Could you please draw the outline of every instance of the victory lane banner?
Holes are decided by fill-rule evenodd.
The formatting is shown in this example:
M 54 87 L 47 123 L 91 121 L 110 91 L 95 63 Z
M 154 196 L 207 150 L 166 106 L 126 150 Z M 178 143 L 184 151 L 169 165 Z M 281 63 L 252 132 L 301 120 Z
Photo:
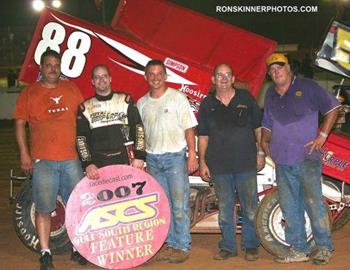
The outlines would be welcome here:
M 76 249 L 90 262 L 98 266 L 109 269 L 126 269 L 138 266 L 147 261 L 156 254 L 163 244 L 167 236 L 170 222 L 170 212 L 168 200 L 164 191 L 158 182 L 151 176 L 142 170 L 125 165 L 113 165 L 99 169 L 99 180 L 94 180 L 84 177 L 77 185 L 71 194 L 66 209 L 66 225 L 69 238 Z

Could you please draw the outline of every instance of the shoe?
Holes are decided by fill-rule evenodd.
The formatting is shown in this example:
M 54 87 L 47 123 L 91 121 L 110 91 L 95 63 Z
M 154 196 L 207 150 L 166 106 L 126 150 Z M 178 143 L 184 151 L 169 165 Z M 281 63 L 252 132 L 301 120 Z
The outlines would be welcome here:
M 77 251 L 72 251 L 71 256 L 71 260 L 78 263 L 80 265 L 86 265 L 88 261 Z
M 233 257 L 237 256 L 237 252 L 232 252 L 225 250 L 221 250 L 212 258 L 215 260 L 225 260 L 231 257 Z
M 332 251 L 330 251 L 324 248 L 322 248 L 317 250 L 312 259 L 312 262 L 317 265 L 323 265 L 328 264 L 332 256 Z
M 170 257 L 174 250 L 173 248 L 168 246 L 164 245 L 155 256 L 155 260 L 158 261 L 168 261 Z
M 169 257 L 168 262 L 171 263 L 182 263 L 186 261 L 189 257 L 189 252 L 185 252 L 185 251 L 177 249 L 173 249 L 173 251 L 171 255 Z
M 274 261 L 280 263 L 288 263 L 301 262 L 305 262 L 309 261 L 309 258 L 307 253 L 302 252 L 298 251 L 293 248 L 291 248 L 287 254 L 275 258 Z
M 52 262 L 52 255 L 50 253 L 46 252 L 44 252 L 41 256 L 39 260 L 40 262 L 40 270 L 53 270 L 55 269 Z
M 256 248 L 247 248 L 245 251 L 245 260 L 250 261 L 254 261 L 258 260 L 259 256 L 258 255 L 258 249 Z

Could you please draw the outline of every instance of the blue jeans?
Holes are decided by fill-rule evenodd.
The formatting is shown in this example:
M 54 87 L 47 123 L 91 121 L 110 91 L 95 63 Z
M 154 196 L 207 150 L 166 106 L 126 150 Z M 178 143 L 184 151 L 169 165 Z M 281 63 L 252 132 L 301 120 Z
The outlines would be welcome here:
M 40 213 L 49 213 L 55 210 L 57 194 L 60 193 L 63 200 L 66 203 L 72 190 L 79 181 L 83 178 L 83 174 L 80 161 L 78 160 L 52 161 L 46 160 L 35 161 L 33 165 L 32 188 L 33 200 L 35 204 L 36 211 Z
M 304 212 L 306 211 L 310 219 L 311 226 L 315 242 L 318 247 L 325 248 L 331 251 L 334 249 L 331 237 L 330 223 L 327 210 L 324 205 L 320 180 L 322 169 L 321 161 L 317 160 L 306 160 L 293 166 L 285 165 L 276 165 L 276 174 L 279 197 L 279 201 L 283 215 L 286 221 L 285 230 L 286 241 L 297 250 L 308 253 L 310 252 L 310 248 L 307 243 L 305 227 L 305 221 Z
M 171 212 L 171 217 L 170 228 L 167 237 L 166 242 L 169 247 L 186 251 L 190 249 L 191 242 L 190 229 L 189 206 L 189 180 L 187 170 L 187 163 L 185 153 L 185 148 L 179 152 L 174 153 L 154 154 L 147 153 L 146 159 L 148 172 L 158 181 L 163 188 L 169 201 Z
M 236 223 L 234 215 L 234 206 L 236 202 L 236 194 L 238 195 L 242 212 L 242 225 L 241 246 L 242 250 L 253 248 L 258 248 L 260 244 L 255 229 L 255 216 L 257 208 L 257 182 L 256 171 L 250 171 L 250 172 L 227 174 L 223 174 L 213 175 L 213 178 L 215 190 L 219 203 L 219 224 L 222 235 L 222 239 L 219 243 L 219 249 L 231 252 L 237 252 L 236 241 Z

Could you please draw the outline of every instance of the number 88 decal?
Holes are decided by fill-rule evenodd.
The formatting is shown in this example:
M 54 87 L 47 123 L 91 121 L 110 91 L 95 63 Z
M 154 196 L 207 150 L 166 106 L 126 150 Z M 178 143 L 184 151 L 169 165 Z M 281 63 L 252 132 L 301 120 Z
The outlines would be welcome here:
M 89 50 L 91 46 L 91 41 L 90 37 L 86 34 L 79 31 L 75 31 L 70 34 L 67 41 L 67 49 L 63 52 L 61 62 L 61 70 L 64 75 L 71 78 L 76 78 L 80 76 L 84 68 L 86 61 L 86 57 L 85 55 Z M 34 55 L 34 59 L 37 64 L 40 65 L 40 58 L 43 52 L 44 52 L 49 48 L 58 52 L 60 52 L 60 46 L 63 42 L 65 38 L 66 34 L 66 30 L 63 26 L 59 24 L 54 22 L 50 22 L 43 27 L 42 34 L 42 38 L 38 44 L 35 51 Z

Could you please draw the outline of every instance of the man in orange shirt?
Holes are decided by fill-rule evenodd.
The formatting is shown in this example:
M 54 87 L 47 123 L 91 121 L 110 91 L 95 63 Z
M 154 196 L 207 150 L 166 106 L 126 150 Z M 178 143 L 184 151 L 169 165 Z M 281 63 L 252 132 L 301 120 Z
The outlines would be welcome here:
M 36 211 L 35 222 L 41 248 L 40 269 L 45 270 L 54 269 L 49 243 L 51 222 L 51 212 L 55 210 L 57 194 L 60 193 L 66 203 L 73 188 L 83 176 L 80 162 L 76 150 L 76 120 L 77 108 L 83 100 L 80 91 L 76 85 L 66 80 L 60 80 L 61 68 L 61 59 L 59 54 L 51 49 L 42 54 L 40 63 L 41 79 L 24 90 L 18 98 L 15 111 L 16 127 L 16 136 L 20 152 L 20 161 L 22 170 L 27 173 L 32 173 L 33 200 L 35 204 Z M 30 151 L 27 143 L 25 126 L 28 121 L 31 137 L 31 144 Z

